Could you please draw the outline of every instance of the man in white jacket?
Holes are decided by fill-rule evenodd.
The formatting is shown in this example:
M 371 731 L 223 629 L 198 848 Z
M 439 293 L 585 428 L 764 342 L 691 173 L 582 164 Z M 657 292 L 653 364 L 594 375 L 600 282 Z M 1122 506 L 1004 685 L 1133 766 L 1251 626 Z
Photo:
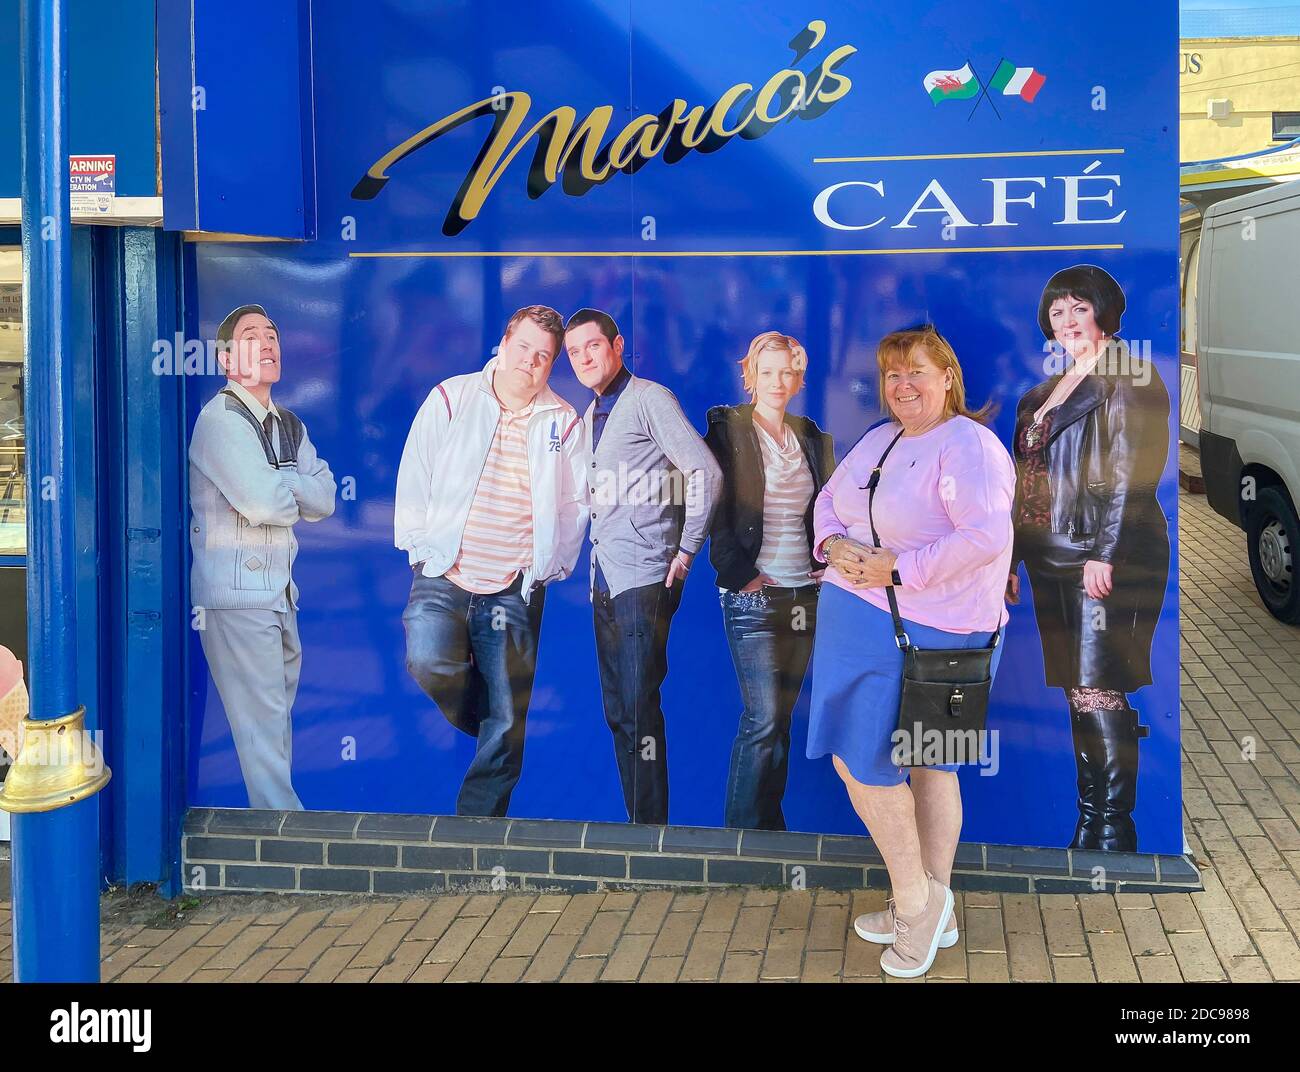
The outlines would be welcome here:
M 196 422 L 189 449 L 192 553 L 191 598 L 205 656 L 230 724 L 251 807 L 297 811 L 303 807 L 291 784 L 291 714 L 300 676 L 301 652 L 297 623 L 298 590 L 291 577 L 297 547 L 292 527 L 298 520 L 317 521 L 334 513 L 336 485 L 327 463 L 319 458 L 300 418 L 271 400 L 271 386 L 281 378 L 279 331 L 261 306 L 247 304 L 232 311 L 218 328 L 217 343 L 228 382 L 202 409 Z
M 432 390 L 414 418 L 399 467 L 395 506 L 395 545 L 406 552 L 415 576 L 403 620 L 407 636 L 406 668 L 452 725 L 477 739 L 477 747 L 457 798 L 457 814 L 504 816 L 522 770 L 526 719 L 534 679 L 546 584 L 568 576 L 576 564 L 587 524 L 585 457 L 579 414 L 546 385 L 564 336 L 560 314 L 545 306 L 528 306 L 511 316 L 496 355 L 481 371 L 445 379 Z

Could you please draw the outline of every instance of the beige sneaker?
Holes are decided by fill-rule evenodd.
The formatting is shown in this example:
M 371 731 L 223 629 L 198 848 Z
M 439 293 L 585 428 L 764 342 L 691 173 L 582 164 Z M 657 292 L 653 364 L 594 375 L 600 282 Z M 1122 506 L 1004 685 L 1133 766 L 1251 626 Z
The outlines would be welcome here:
M 932 876 L 928 876 L 929 896 L 924 909 L 913 917 L 907 917 L 894 913 L 894 942 L 881 956 L 881 968 L 886 974 L 901 978 L 912 978 L 925 974 L 932 965 L 943 934 L 943 922 L 952 913 L 953 897 L 951 889 L 937 882 Z
M 863 914 L 854 919 L 854 929 L 857 935 L 864 940 L 876 944 L 889 945 L 894 942 L 894 912 L 892 898 L 888 908 L 883 911 Z M 958 942 L 959 934 L 954 909 L 942 934 L 939 943 L 939 948 L 950 948 Z

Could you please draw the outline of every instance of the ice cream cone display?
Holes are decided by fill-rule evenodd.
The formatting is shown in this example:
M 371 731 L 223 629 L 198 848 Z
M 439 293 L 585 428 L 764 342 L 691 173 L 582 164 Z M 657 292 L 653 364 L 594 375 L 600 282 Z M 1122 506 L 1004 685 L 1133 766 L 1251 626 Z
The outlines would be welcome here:
M 23 677 L 22 665 L 8 648 L 0 647 L 0 745 L 12 760 L 18 752 L 20 727 L 29 710 L 29 700 Z

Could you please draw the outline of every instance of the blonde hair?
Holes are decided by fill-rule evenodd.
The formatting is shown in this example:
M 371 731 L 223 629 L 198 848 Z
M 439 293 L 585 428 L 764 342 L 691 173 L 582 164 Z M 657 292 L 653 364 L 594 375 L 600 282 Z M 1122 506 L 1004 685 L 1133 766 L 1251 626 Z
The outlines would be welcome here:
M 995 411 L 995 404 L 990 402 L 974 412 L 967 407 L 962 369 L 952 346 L 933 326 L 928 324 L 921 327 L 894 332 L 881 339 L 877 349 L 877 359 L 879 374 L 879 394 L 882 410 L 891 420 L 898 421 L 888 404 L 885 389 L 885 377 L 888 370 L 913 366 L 916 351 L 922 350 L 941 371 L 952 370 L 952 382 L 945 395 L 945 417 L 962 416 L 985 424 Z
M 771 351 L 788 351 L 791 356 L 791 366 L 797 374 L 797 382 L 792 395 L 803 388 L 804 376 L 808 363 L 806 352 L 801 344 L 794 338 L 774 330 L 757 335 L 751 342 L 745 357 L 738 362 L 742 366 L 743 387 L 753 399 L 756 390 L 758 358 L 764 353 Z

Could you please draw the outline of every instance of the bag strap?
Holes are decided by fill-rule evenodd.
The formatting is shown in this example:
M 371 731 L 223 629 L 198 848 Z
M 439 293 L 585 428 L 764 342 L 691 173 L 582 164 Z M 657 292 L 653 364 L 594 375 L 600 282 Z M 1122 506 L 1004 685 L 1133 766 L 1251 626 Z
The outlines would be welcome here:
M 901 429 L 884 451 L 872 472 L 864 489 L 869 492 L 868 515 L 874 546 L 881 547 L 880 541 L 874 522 L 873 510 L 874 496 L 885 460 L 904 433 Z M 900 650 L 906 651 L 910 646 L 910 640 L 904 629 L 893 584 L 888 584 L 885 589 L 893 620 L 896 643 Z M 1000 641 L 1001 625 L 999 624 L 988 647 L 991 649 L 996 648 Z
M 874 522 L 873 510 L 874 498 L 884 462 L 904 433 L 901 429 L 887 446 L 871 473 L 865 489 L 868 493 L 868 517 L 874 546 L 878 548 L 882 546 Z M 896 643 L 900 650 L 906 651 L 911 642 L 904 629 L 893 584 L 888 584 L 886 588 L 886 594 L 889 604 L 894 626 Z

